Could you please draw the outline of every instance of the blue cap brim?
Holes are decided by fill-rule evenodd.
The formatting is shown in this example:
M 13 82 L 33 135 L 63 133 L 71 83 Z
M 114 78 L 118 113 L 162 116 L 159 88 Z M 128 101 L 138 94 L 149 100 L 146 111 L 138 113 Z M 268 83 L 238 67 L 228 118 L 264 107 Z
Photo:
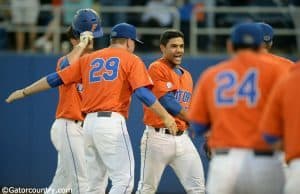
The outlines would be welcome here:
M 133 40 L 141 44 L 143 44 L 145 43 L 137 39 L 135 39 Z

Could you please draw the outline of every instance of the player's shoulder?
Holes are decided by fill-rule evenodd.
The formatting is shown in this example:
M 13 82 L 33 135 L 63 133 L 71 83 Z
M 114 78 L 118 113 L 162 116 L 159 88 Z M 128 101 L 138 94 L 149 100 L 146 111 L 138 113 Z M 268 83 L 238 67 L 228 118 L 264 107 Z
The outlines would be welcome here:
M 180 70 L 184 73 L 182 74 L 188 77 L 192 77 L 190 72 L 185 68 L 183 66 L 179 66 Z
M 209 67 L 205 70 L 204 69 L 204 74 L 209 75 L 213 75 L 229 69 L 231 68 L 232 62 L 229 58 L 228 60 L 225 60 L 218 63 Z
M 270 53 L 267 55 L 269 55 L 271 59 L 275 60 L 279 63 L 280 63 L 292 66 L 293 64 L 294 66 L 294 62 L 293 62 L 290 60 L 284 57 Z
M 62 56 L 60 57 L 59 57 L 57 61 L 57 65 L 58 65 L 63 61 L 66 56 Z
M 67 56 L 61 56 L 57 61 L 56 70 L 61 70 L 68 66 L 69 66 L 69 62 Z
M 154 61 L 150 64 L 148 69 L 152 71 L 168 71 L 169 67 L 166 63 L 166 61 L 161 58 L 158 59 Z

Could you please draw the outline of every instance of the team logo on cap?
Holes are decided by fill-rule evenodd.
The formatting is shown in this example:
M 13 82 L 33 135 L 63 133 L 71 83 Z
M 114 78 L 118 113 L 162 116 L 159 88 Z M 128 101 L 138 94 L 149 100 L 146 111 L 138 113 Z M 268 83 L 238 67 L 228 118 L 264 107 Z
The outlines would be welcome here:
M 242 39 L 243 43 L 248 44 L 253 44 L 254 43 L 254 39 L 253 36 L 252 36 L 248 34 L 247 34 L 245 35 L 244 35 Z
M 263 39 L 265 40 L 263 41 L 270 41 L 271 39 L 272 38 L 268 35 L 265 35 Z

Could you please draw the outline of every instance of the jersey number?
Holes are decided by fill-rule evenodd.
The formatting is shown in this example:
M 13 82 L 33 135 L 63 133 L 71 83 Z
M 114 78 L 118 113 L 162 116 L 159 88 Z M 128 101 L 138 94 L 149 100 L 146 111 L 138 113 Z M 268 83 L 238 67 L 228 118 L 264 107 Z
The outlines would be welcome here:
M 104 59 L 100 58 L 98 58 L 92 61 L 92 62 L 90 65 L 93 67 L 90 69 L 89 76 L 89 82 L 92 83 L 99 82 L 103 80 L 107 81 L 111 81 L 115 80 L 118 76 L 118 72 L 119 66 L 120 61 L 119 58 L 113 57 L 105 61 Z
M 237 78 L 237 74 L 233 71 L 229 71 L 223 72 L 217 75 L 216 80 L 217 87 L 215 91 L 215 100 L 218 106 L 230 106 L 235 105 L 238 100 L 242 100 L 245 99 L 247 103 L 248 106 L 255 106 L 259 97 L 259 90 L 257 82 L 258 82 L 258 74 L 257 70 L 253 69 L 252 69 L 248 71 L 247 71 L 242 80 L 239 82 Z

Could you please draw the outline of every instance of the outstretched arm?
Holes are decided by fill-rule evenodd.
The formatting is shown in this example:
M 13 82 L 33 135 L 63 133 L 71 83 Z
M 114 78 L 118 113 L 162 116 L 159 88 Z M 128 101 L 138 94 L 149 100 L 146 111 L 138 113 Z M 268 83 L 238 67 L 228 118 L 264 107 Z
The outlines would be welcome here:
M 25 87 L 25 88 L 20 89 L 13 92 L 12 92 L 6 100 L 7 103 L 10 103 L 16 100 L 21 99 L 27 96 L 44 91 L 49 89 L 53 87 L 56 87 L 64 83 L 62 81 L 61 79 L 55 71 L 55 73 L 49 74 L 49 75 L 44 77 L 30 85 Z
M 47 90 L 51 88 L 56 87 L 63 84 L 62 80 L 56 72 L 55 72 L 44 77 L 30 85 L 18 90 L 12 92 L 6 100 L 7 103 L 10 103 L 16 100 L 21 99 L 27 96 Z M 73 62 L 80 57 L 86 47 L 93 38 L 92 33 L 87 31 L 80 34 L 80 43 L 76 46 L 74 48 L 71 53 L 70 52 L 67 56 L 70 61 Z

